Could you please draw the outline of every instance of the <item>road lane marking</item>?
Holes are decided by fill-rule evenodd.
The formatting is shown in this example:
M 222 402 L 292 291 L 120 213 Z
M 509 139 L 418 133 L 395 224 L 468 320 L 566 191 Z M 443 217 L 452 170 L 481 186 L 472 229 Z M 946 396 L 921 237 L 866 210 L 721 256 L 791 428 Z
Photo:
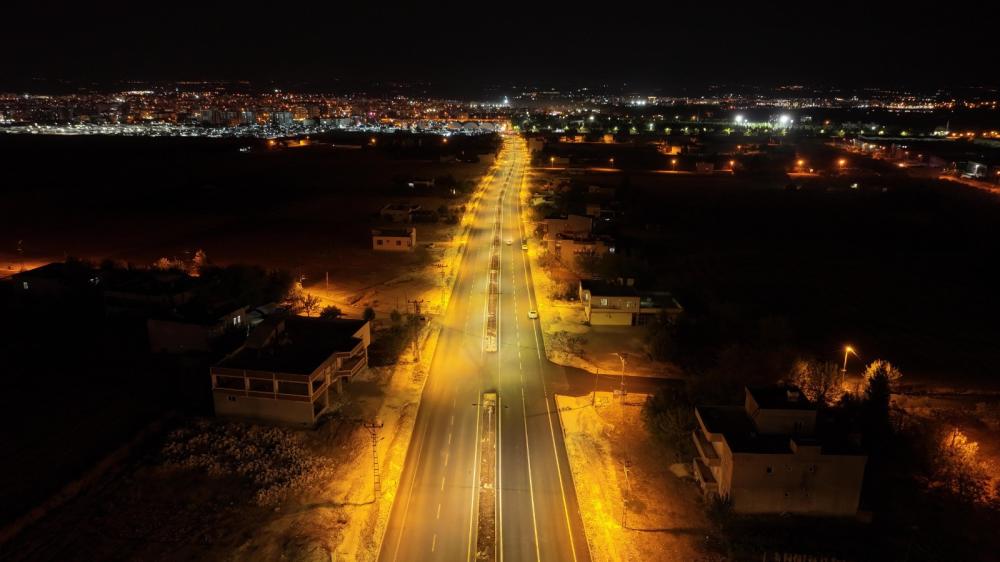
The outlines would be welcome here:
M 436 546 L 436 544 L 437 534 L 435 533 L 432 538 L 431 552 L 435 552 Z
M 441 485 L 440 487 L 441 491 L 445 491 L 444 490 L 446 479 L 446 477 L 442 477 L 441 481 Z
M 473 484 L 470 491 L 470 508 L 468 542 L 466 560 L 467 562 L 472 560 L 472 550 L 474 524 L 476 520 L 476 506 L 475 504 L 478 487 L 475 483 L 478 482 L 479 448 L 479 431 L 481 411 L 481 390 L 476 402 L 477 411 L 476 416 L 475 442 L 474 451 L 474 459 L 472 479 Z
M 539 341 L 537 322 L 532 322 L 533 331 L 539 363 L 539 373 L 543 391 L 554 456 L 556 463 L 561 495 L 573 559 L 577 560 L 573 530 L 570 520 L 564 482 L 559 458 L 551 412 L 548 401 L 547 386 L 542 372 L 543 364 L 541 353 L 543 346 Z M 522 263 L 529 305 L 530 306 L 533 287 L 528 272 L 529 266 L 526 257 L 522 251 Z M 521 216 L 520 209 L 520 202 L 518 199 L 518 215 Z M 530 477 L 530 458 L 529 460 L 529 479 Z
M 540 549 L 535 511 L 535 505 L 533 489 L 532 475 L 530 453 L 530 446 L 528 440 L 527 421 L 526 404 L 523 386 L 521 387 L 522 403 L 522 417 L 525 439 L 525 445 L 529 482 L 529 490 L 532 512 L 532 519 L 534 534 L 536 557 L 536 561 L 540 562 Z
M 436 516 L 437 519 L 440 519 L 441 507 L 442 504 L 440 502 L 437 507 L 437 511 Z

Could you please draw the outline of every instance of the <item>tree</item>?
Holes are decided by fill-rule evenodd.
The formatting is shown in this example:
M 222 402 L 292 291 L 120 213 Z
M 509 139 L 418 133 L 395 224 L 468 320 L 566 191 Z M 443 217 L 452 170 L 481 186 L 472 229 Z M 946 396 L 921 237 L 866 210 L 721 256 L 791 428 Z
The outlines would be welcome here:
M 648 323 L 646 327 L 646 344 L 650 354 L 656 361 L 668 361 L 673 358 L 676 347 L 674 343 L 673 327 L 671 324 L 669 316 L 664 310 L 657 316 L 657 321 Z
M 319 313 L 319 317 L 323 319 L 335 319 L 343 315 L 342 310 L 337 307 L 332 305 L 330 305 L 323 308 Z
M 188 273 L 195 276 L 200 275 L 203 267 L 207 265 L 208 261 L 207 255 L 203 249 L 198 249 L 192 258 Z
M 806 396 L 821 407 L 829 406 L 836 402 L 843 394 L 840 384 L 841 376 L 837 365 L 829 362 L 820 362 L 809 360 L 798 360 L 792 368 L 791 378 L 795 385 L 799 387 Z
M 301 308 L 306 316 L 311 316 L 314 311 L 316 311 L 321 303 L 320 299 L 314 295 L 310 294 L 306 294 L 301 299 Z
M 694 454 L 691 437 L 691 433 L 695 425 L 693 406 L 685 389 L 679 385 L 672 384 L 663 387 L 654 394 L 647 398 L 642 410 L 643 420 L 648 431 L 654 436 L 672 449 L 677 458 L 688 458 Z
M 369 306 L 364 309 L 363 314 L 363 319 L 369 322 L 373 322 L 376 317 L 375 309 Z
M 885 360 L 875 360 L 866 367 L 864 376 L 865 382 L 865 387 L 863 395 L 862 412 L 865 431 L 865 437 L 872 449 L 886 442 L 891 431 L 890 420 L 890 405 L 892 388 L 902 377 L 901 372 Z
M 937 435 L 938 446 L 933 459 L 934 465 L 934 485 L 944 489 L 966 502 L 984 504 L 994 499 L 996 489 L 992 484 L 992 475 L 995 471 L 993 466 L 979 455 L 979 443 L 971 440 L 961 431 L 956 428 L 949 431 L 939 431 Z

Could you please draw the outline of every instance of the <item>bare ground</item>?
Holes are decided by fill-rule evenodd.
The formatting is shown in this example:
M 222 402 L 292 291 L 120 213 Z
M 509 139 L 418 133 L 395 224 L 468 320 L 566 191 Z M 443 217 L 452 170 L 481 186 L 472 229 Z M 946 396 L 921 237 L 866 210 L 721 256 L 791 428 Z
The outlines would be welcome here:
M 640 418 L 643 395 L 630 395 L 625 405 L 608 393 L 597 393 L 597 409 L 591 405 L 592 397 L 556 397 L 575 486 L 593 559 L 598 562 L 657 560 L 702 561 L 716 560 L 704 545 L 711 528 L 694 481 L 676 475 L 681 467 L 671 467 L 676 459 L 664 457 L 661 447 L 653 446 Z

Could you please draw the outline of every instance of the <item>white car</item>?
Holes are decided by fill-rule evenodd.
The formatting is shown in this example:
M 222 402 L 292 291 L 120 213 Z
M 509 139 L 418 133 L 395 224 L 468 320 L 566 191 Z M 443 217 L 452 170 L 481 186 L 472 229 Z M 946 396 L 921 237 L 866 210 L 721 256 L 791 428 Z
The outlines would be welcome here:
M 511 245 L 512 243 L 512 239 L 507 239 L 506 242 L 507 245 Z
M 529 310 L 528 314 L 528 318 L 531 319 L 537 319 L 538 317 L 538 312 L 535 310 Z
M 522 250 L 528 250 L 528 245 L 526 242 L 522 242 L 521 247 Z

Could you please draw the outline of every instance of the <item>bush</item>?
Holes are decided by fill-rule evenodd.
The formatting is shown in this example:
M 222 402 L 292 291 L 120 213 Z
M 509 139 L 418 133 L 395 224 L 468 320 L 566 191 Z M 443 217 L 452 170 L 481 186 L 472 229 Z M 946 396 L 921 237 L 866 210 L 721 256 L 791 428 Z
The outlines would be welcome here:
M 671 449 L 677 459 L 689 459 L 695 455 L 691 434 L 696 422 L 693 411 L 694 407 L 685 387 L 681 385 L 672 384 L 662 388 L 654 394 L 647 398 L 643 406 L 642 417 L 647 430 L 659 441 Z

